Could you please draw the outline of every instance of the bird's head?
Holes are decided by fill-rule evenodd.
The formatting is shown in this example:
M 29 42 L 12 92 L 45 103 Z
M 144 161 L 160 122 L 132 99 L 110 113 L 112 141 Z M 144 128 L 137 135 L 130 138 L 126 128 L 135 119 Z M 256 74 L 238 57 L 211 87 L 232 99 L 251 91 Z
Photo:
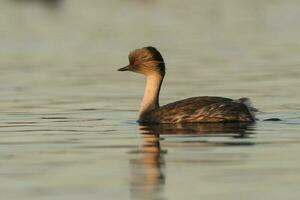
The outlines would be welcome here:
M 129 54 L 129 65 L 126 66 L 122 68 L 118 69 L 118 71 L 130 71 L 143 74 L 146 76 L 154 74 L 158 74 L 162 76 L 164 76 L 165 72 L 165 64 L 163 59 L 160 53 L 156 48 L 150 46 L 148 47 L 141 48 L 133 51 Z

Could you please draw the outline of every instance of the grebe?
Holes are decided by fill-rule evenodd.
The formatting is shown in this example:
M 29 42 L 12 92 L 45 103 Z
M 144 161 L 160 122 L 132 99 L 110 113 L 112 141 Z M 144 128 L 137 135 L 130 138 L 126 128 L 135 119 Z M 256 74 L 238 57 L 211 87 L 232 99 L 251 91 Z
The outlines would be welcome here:
M 132 51 L 129 55 L 129 65 L 117 70 L 120 71 L 131 71 L 145 75 L 147 80 L 145 92 L 139 112 L 139 117 L 138 122 L 143 123 L 185 123 L 208 122 L 254 122 L 255 120 L 254 113 L 256 110 L 250 106 L 250 101 L 246 98 L 235 100 L 227 98 L 210 96 L 197 97 L 193 97 L 171 103 L 163 106 L 159 106 L 159 94 L 161 86 L 165 73 L 165 63 L 160 53 L 156 48 L 149 46 Z

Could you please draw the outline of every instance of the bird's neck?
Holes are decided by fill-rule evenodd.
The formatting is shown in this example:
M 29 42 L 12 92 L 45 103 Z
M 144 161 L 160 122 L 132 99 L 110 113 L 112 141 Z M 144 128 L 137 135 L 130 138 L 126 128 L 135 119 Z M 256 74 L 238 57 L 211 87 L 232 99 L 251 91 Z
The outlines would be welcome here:
M 162 75 L 156 74 L 152 74 L 154 75 L 149 75 L 147 76 L 145 92 L 140 109 L 139 113 L 140 119 L 147 113 L 159 107 L 159 94 L 161 86 L 164 76 Z

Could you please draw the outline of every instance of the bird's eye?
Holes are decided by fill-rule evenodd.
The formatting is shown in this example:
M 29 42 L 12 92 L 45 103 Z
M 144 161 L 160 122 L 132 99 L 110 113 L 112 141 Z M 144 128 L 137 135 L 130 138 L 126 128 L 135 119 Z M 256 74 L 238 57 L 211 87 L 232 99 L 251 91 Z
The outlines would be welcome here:
M 136 60 L 135 60 L 133 64 L 135 65 L 139 65 L 140 63 L 140 61 Z

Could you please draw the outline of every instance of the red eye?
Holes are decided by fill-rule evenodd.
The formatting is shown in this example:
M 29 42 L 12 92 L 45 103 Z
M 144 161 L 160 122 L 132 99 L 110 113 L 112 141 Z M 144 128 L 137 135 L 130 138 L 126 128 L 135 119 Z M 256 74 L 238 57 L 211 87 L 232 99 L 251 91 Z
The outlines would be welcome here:
M 134 65 L 139 65 L 141 63 L 137 60 L 135 60 L 134 63 Z

